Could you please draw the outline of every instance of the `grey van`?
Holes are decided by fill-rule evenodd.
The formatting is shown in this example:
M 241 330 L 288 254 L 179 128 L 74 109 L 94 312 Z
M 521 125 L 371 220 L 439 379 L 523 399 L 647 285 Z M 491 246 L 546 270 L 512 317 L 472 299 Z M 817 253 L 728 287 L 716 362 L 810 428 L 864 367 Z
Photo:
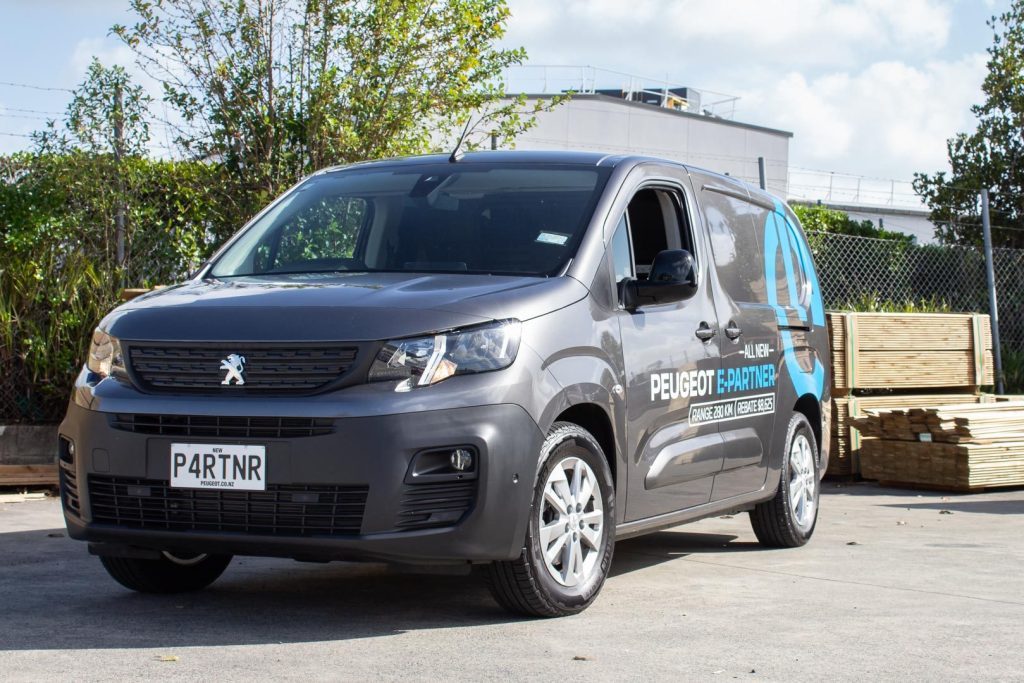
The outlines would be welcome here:
M 734 179 L 659 159 L 577 153 L 487 152 L 378 161 L 317 172 L 270 205 L 219 250 L 190 280 L 121 305 L 100 322 L 59 432 L 61 494 L 69 535 L 85 542 L 116 581 L 139 592 L 172 592 L 204 588 L 224 571 L 233 555 L 478 566 L 499 604 L 519 613 L 552 617 L 581 611 L 595 599 L 609 571 L 615 541 L 713 515 L 747 510 L 759 542 L 770 547 L 799 547 L 813 535 L 829 441 L 829 352 L 822 298 L 809 248 L 796 218 L 784 202 Z

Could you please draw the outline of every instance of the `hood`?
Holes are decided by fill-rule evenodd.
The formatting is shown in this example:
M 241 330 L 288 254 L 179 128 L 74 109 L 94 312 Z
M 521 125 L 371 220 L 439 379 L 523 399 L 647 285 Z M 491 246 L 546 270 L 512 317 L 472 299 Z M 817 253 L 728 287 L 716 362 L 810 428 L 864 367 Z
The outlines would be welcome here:
M 147 294 L 115 309 L 103 322 L 104 329 L 120 339 L 140 341 L 369 341 L 405 337 L 509 318 L 527 320 L 576 302 L 588 295 L 585 286 L 569 277 L 547 278 L 452 274 L 364 273 L 315 277 L 234 278 L 228 281 L 196 280 Z

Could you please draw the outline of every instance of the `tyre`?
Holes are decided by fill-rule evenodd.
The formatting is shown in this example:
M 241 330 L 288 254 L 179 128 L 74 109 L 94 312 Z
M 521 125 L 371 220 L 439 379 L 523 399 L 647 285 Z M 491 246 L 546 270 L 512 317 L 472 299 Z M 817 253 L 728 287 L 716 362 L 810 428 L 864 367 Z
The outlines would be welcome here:
M 164 551 L 160 559 L 145 559 L 121 557 L 100 557 L 102 564 L 111 577 L 127 588 L 138 592 L 149 593 L 175 593 L 199 590 L 213 583 L 225 570 L 233 557 L 229 555 L 175 555 Z
M 786 548 L 802 546 L 809 540 L 813 533 L 817 519 L 820 490 L 820 480 L 818 464 L 818 448 L 813 430 L 807 418 L 802 413 L 795 413 L 788 424 L 785 454 L 783 458 L 778 489 L 773 499 L 757 505 L 750 513 L 750 519 L 755 534 L 760 544 L 767 547 Z
M 525 543 L 519 557 L 511 561 L 494 562 L 485 568 L 486 579 L 493 596 L 506 609 L 519 614 L 543 617 L 565 616 L 581 612 L 593 602 L 603 585 L 611 564 L 614 547 L 614 487 L 608 463 L 601 447 L 591 434 L 577 425 L 566 423 L 555 423 L 542 445 Z

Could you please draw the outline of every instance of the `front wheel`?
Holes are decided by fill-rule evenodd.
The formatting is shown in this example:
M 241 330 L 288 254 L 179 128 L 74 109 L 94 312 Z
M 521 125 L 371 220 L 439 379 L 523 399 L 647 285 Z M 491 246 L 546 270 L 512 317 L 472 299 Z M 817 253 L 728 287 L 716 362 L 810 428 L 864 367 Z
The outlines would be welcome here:
M 500 604 L 511 611 L 532 616 L 551 617 L 571 615 L 580 612 L 592 603 L 601 589 L 610 567 L 614 548 L 614 488 L 609 466 L 601 447 L 590 433 L 573 423 L 555 423 L 543 444 L 524 548 L 519 557 L 512 561 L 494 562 L 486 567 L 486 575 L 491 592 Z
M 762 546 L 784 548 L 803 546 L 810 538 L 816 525 L 820 490 L 820 480 L 818 464 L 818 450 L 814 433 L 808 420 L 803 414 L 795 413 L 788 426 L 785 454 L 783 460 L 779 485 L 774 498 L 758 505 L 750 513 L 750 519 L 755 535 Z
M 110 576 L 127 588 L 142 593 L 177 593 L 199 590 L 213 583 L 225 570 L 233 557 L 229 555 L 208 555 L 204 554 L 186 555 L 163 552 L 159 559 L 148 559 L 101 556 L 101 561 Z

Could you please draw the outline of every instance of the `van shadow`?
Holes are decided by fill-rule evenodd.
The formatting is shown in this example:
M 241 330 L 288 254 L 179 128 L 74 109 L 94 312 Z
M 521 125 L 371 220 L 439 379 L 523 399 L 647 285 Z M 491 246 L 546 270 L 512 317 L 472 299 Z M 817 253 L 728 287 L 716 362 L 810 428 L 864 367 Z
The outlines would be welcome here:
M 503 624 L 523 620 L 504 611 L 491 599 L 480 574 L 407 573 L 384 565 L 347 563 L 309 564 L 270 558 L 236 558 L 222 577 L 204 592 L 175 595 L 141 595 L 122 588 L 106 574 L 97 558 L 88 555 L 84 544 L 68 540 L 62 528 L 0 534 L 0 598 L 6 627 L 0 630 L 0 650 L 144 648 L 172 649 L 186 647 L 317 642 L 385 636 L 416 630 Z M 756 544 L 732 543 L 734 536 L 665 532 L 618 543 L 611 576 L 617 577 L 694 553 L 743 551 Z
M 757 542 L 736 542 L 737 535 L 696 533 L 668 530 L 617 542 L 610 576 L 615 577 L 692 555 L 745 552 L 761 548 Z

